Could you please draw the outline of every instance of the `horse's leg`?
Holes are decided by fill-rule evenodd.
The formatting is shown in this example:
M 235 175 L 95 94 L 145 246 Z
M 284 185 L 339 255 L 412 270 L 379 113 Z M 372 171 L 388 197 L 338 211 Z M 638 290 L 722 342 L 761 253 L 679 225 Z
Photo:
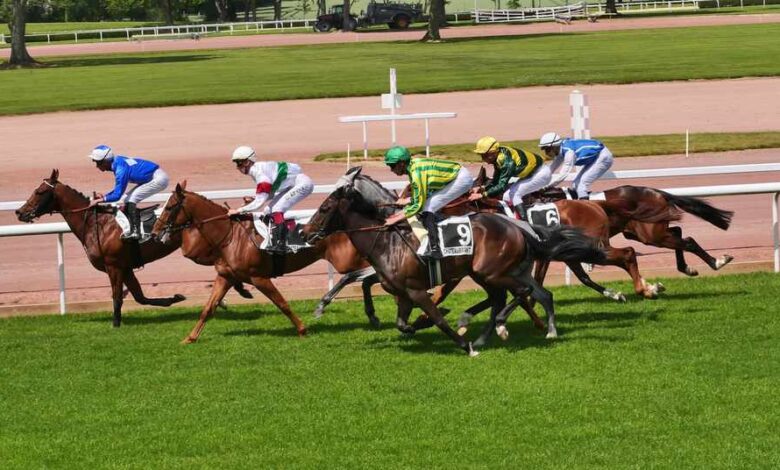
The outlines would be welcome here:
M 242 282 L 236 282 L 233 286 L 234 290 L 242 297 L 248 299 L 252 299 L 253 297 L 251 293 L 247 290 Z
M 528 294 L 527 289 L 531 289 L 530 295 L 538 301 L 543 307 L 548 318 L 548 331 L 546 338 L 550 339 L 558 337 L 555 319 L 555 315 L 553 301 L 553 296 L 551 292 L 541 286 L 534 278 L 529 271 L 520 273 L 518 279 L 523 286 L 516 289 L 513 293 L 516 297 L 521 297 Z M 508 316 L 512 311 L 511 309 L 505 309 L 496 317 L 496 331 L 503 339 L 507 339 L 508 335 L 505 324 Z
M 232 286 L 233 282 L 218 274 L 214 282 L 210 296 L 203 308 L 200 316 L 196 324 L 187 337 L 182 340 L 181 344 L 189 344 L 197 341 L 208 319 L 212 317 L 218 305 Z
M 457 323 L 458 327 L 457 331 L 459 335 L 464 336 L 473 317 L 492 306 L 492 302 L 490 298 L 488 298 L 470 307 L 463 312 L 459 318 Z M 506 303 L 506 292 L 503 293 L 503 302 Z
M 532 321 L 535 327 L 540 330 L 544 330 L 545 326 L 544 322 L 539 318 L 534 309 L 530 304 L 529 298 L 526 296 L 520 296 L 520 305 L 526 312 Z
M 680 227 L 669 227 L 668 222 L 646 223 L 631 222 L 622 232 L 625 238 L 629 240 L 634 240 L 648 245 L 672 249 L 675 251 L 676 265 L 678 271 L 689 276 L 698 276 L 698 271 L 688 265 L 684 257 L 684 243 L 682 240 L 682 231 Z
M 123 286 L 125 271 L 120 268 L 111 266 L 107 266 L 106 270 L 109 277 L 112 289 L 113 311 L 113 327 L 117 328 L 121 326 L 121 313 L 123 302 Z
M 408 290 L 406 293 L 413 302 L 417 305 L 432 319 L 436 326 L 456 343 L 456 345 L 468 353 L 472 357 L 478 354 L 465 340 L 452 329 L 438 310 L 436 306 L 430 298 L 425 290 Z
M 364 310 L 370 324 L 375 328 L 381 328 L 381 321 L 375 316 L 375 308 L 373 302 L 373 298 L 371 290 L 372 286 L 380 282 L 378 275 L 375 273 L 363 279 L 361 287 L 363 293 L 364 305 Z
M 306 328 L 300 319 L 293 313 L 285 299 L 272 283 L 270 279 L 257 276 L 251 278 L 252 284 L 268 298 L 288 317 L 295 327 L 299 336 L 304 336 L 306 333 Z
M 413 335 L 416 331 L 414 327 L 408 325 L 408 318 L 414 306 L 413 302 L 407 297 L 400 296 L 396 298 L 397 306 L 396 328 L 403 334 L 408 335 Z
M 176 294 L 172 297 L 164 298 L 147 298 L 143 292 L 140 284 L 132 270 L 125 271 L 124 279 L 124 283 L 127 287 L 136 302 L 143 305 L 150 305 L 167 307 L 175 303 L 181 302 L 187 298 L 180 294 Z
M 345 286 L 356 281 L 359 274 L 355 271 L 344 274 L 339 280 L 332 289 L 327 292 L 321 299 L 314 312 L 314 317 L 319 318 L 324 314 L 324 310 Z
M 602 295 L 606 297 L 617 301 L 626 302 L 625 296 L 620 292 L 614 292 L 593 281 L 583 268 L 581 263 L 575 262 L 566 263 L 581 283 L 600 293 Z
M 436 289 L 431 297 L 432 302 L 438 307 L 443 302 L 459 283 L 460 280 L 446 281 L 443 285 Z M 434 322 L 425 313 L 421 313 L 413 323 L 412 326 L 416 331 L 429 328 L 434 326 Z M 449 313 L 449 309 L 440 308 L 440 311 L 444 317 Z
M 640 274 L 638 268 L 635 251 L 632 247 L 618 248 L 608 246 L 606 262 L 603 264 L 617 266 L 623 269 L 629 274 L 633 281 L 635 292 L 644 297 L 650 299 L 656 298 L 659 292 L 663 291 L 665 288 L 660 282 L 656 284 L 648 284 Z
M 489 296 L 488 299 L 492 302 L 490 318 L 477 339 L 472 344 L 476 347 L 480 347 L 486 344 L 492 334 L 496 324 L 496 318 L 505 308 L 515 308 L 519 302 L 519 298 L 515 297 L 507 306 L 506 301 L 506 291 L 501 288 L 490 287 L 488 291 Z
M 714 258 L 708 253 L 691 237 L 682 238 L 682 229 L 679 227 L 670 227 L 664 232 L 663 237 L 659 242 L 659 246 L 676 249 L 675 250 L 679 270 L 682 263 L 685 269 L 681 271 L 690 276 L 694 276 L 698 274 L 696 270 L 690 267 L 685 263 L 683 255 L 684 251 L 690 252 L 696 255 L 704 261 L 712 270 L 718 270 L 733 260 L 733 256 L 725 255 L 719 259 Z
M 550 260 L 544 261 L 537 260 L 535 264 L 534 278 L 540 286 L 543 286 L 550 264 Z M 531 308 L 535 306 L 536 301 L 533 297 L 528 301 Z

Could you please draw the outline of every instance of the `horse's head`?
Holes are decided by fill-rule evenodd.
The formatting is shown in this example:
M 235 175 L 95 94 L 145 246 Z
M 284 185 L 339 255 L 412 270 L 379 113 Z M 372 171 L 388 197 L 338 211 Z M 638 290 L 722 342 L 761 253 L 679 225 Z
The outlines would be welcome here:
M 22 222 L 32 222 L 37 218 L 43 215 L 59 210 L 56 194 L 56 188 L 58 184 L 59 170 L 53 169 L 50 178 L 43 179 L 43 181 L 27 200 L 23 206 L 15 211 L 18 220 Z
M 185 208 L 185 202 L 187 193 L 186 188 L 187 184 L 186 179 L 176 185 L 176 188 L 167 201 L 160 216 L 155 223 L 151 235 L 154 238 L 158 238 L 163 243 L 167 243 L 173 233 L 188 227 L 192 223 L 192 218 Z
M 474 180 L 474 186 L 484 186 L 487 184 L 488 180 L 486 168 L 483 166 L 481 166 L 478 175 Z

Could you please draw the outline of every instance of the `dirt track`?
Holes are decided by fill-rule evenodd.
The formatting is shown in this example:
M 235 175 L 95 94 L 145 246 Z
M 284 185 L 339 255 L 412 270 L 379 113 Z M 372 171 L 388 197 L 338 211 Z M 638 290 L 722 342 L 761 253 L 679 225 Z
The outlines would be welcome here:
M 61 168 L 61 179 L 82 190 L 105 190 L 111 186 L 111 177 L 96 172 L 85 156 L 91 146 L 106 141 L 122 152 L 146 156 L 161 162 L 174 180 L 187 178 L 195 189 L 226 189 L 250 186 L 230 165 L 227 157 L 234 146 L 244 142 L 256 146 L 261 155 L 301 162 L 317 183 L 332 182 L 344 169 L 344 164 L 313 164 L 309 158 L 318 152 L 343 149 L 348 141 L 359 147 L 360 126 L 338 124 L 336 116 L 379 112 L 378 97 L 146 109 L 65 113 L 0 118 L 0 141 L 4 142 L 4 165 L 0 172 L 0 201 L 25 199 L 52 167 Z M 780 126 L 780 79 L 749 79 L 726 81 L 711 81 L 581 87 L 590 98 L 594 136 L 699 131 L 777 130 Z M 457 111 L 460 117 L 432 124 L 432 141 L 439 143 L 472 141 L 489 132 L 500 138 L 533 138 L 550 129 L 564 131 L 568 124 L 567 87 L 534 88 L 407 96 L 404 111 Z M 55 236 L 1 239 L 0 306 L 56 302 Z M 771 255 L 769 195 L 717 198 L 716 204 L 738 212 L 732 229 L 724 233 L 688 216 L 684 229 L 717 255 L 728 252 L 736 255 L 743 268 L 766 267 Z M 177 254 L 149 266 L 138 275 L 150 293 L 157 295 L 185 292 L 199 303 L 214 272 L 209 268 L 199 267 Z M 88 266 L 83 251 L 72 236 L 66 236 L 66 258 L 69 301 L 108 300 L 107 277 Z M 725 154 L 619 159 L 615 169 L 704 165 L 778 161 L 776 149 Z M 649 274 L 668 272 L 673 263 L 673 254 L 642 246 L 641 268 Z M 639 184 L 661 187 L 734 183 L 734 176 L 709 178 L 644 180 Z M 399 134 L 405 143 L 418 144 L 423 140 L 420 126 L 399 126 Z M 373 146 L 387 145 L 389 131 L 376 126 L 369 131 Z M 302 277 L 292 276 L 278 280 L 283 292 L 300 287 Z M 382 180 L 398 179 L 374 163 L 366 171 Z M 777 175 L 739 177 L 740 182 L 777 181 Z M 505 120 L 520 106 L 533 120 Z M 0 225 L 17 223 L 10 213 L 0 213 Z M 306 279 L 306 285 L 325 286 L 323 276 Z M 320 263 L 302 273 L 325 273 L 324 265 Z M 598 270 L 596 277 L 613 276 L 610 270 Z M 320 200 L 312 199 L 304 207 L 313 207 Z
M 203 38 L 199 40 L 188 39 L 131 41 L 95 43 L 40 45 L 31 48 L 32 56 L 39 57 L 96 54 L 151 52 L 164 51 L 267 47 L 294 45 L 418 40 L 424 34 L 418 30 L 397 32 L 383 31 L 350 33 L 334 32 L 326 34 L 269 34 L 245 36 Z M 780 14 L 750 14 L 746 15 L 712 15 L 639 18 L 602 19 L 595 23 L 576 21 L 569 25 L 550 23 L 518 24 L 512 25 L 501 24 L 455 27 L 442 30 L 443 39 L 478 37 L 505 36 L 638 29 L 766 23 L 780 23 Z M 0 58 L 8 58 L 10 49 L 0 49 Z

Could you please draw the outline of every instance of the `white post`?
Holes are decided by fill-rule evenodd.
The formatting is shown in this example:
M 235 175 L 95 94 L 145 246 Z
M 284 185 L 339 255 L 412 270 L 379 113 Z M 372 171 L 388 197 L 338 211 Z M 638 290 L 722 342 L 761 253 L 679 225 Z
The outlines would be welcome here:
M 65 280 L 64 259 L 64 255 L 63 234 L 59 232 L 57 243 L 57 257 L 58 261 L 59 283 L 59 292 L 60 314 L 64 315 L 66 313 L 65 294 Z
M 425 137 L 426 153 L 426 157 L 430 157 L 429 128 L 429 119 L 426 118 L 424 121 L 425 123 Z
M 364 160 L 367 160 L 368 154 L 367 132 L 367 122 L 363 120 L 362 124 L 363 136 L 363 146 Z
M 396 115 L 396 96 L 397 92 L 396 79 L 396 72 L 395 68 L 390 68 L 390 93 L 392 102 L 391 105 L 391 115 Z M 397 145 L 396 144 L 396 121 L 391 119 L 391 141 L 393 146 Z
M 334 286 L 334 270 L 333 266 L 329 263 L 328 264 L 328 290 L 332 290 Z
M 772 203 L 772 214 L 774 250 L 774 272 L 780 272 L 780 223 L 778 220 L 778 215 L 780 211 L 780 193 L 774 193 Z
M 565 269 L 565 285 L 569 286 L 570 284 L 571 286 L 571 271 L 567 266 Z
M 477 8 L 477 0 L 474 0 L 474 14 L 472 19 L 475 23 L 479 23 L 479 16 Z
M 578 90 L 574 90 L 570 95 L 570 106 L 571 124 L 572 136 L 576 139 L 590 138 L 589 119 L 589 109 L 586 96 Z
M 686 129 L 685 138 L 685 153 L 686 159 L 689 155 L 689 129 Z

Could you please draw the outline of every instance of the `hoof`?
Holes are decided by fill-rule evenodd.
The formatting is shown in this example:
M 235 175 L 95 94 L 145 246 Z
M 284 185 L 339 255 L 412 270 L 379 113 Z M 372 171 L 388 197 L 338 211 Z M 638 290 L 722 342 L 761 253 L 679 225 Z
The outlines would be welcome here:
M 183 295 L 179 294 L 175 294 L 172 299 L 173 303 L 177 303 L 186 300 L 186 297 Z
M 194 343 L 197 340 L 195 339 L 194 339 L 189 336 L 182 340 L 180 344 L 185 345 Z
M 499 337 L 503 340 L 505 341 L 509 338 L 509 334 L 508 330 L 505 325 L 501 325 L 496 327 L 496 332 Z
M 318 306 L 315 310 L 313 314 L 313 315 L 315 319 L 319 319 L 323 316 L 324 312 L 324 306 Z
M 557 332 L 550 332 L 546 335 L 546 339 L 557 339 L 558 337 L 558 336 Z
M 656 289 L 657 293 L 661 293 L 666 291 L 666 289 L 664 285 L 660 282 L 659 281 L 656 285 Z
M 222 299 L 217 305 L 217 307 L 223 310 L 227 310 L 228 308 L 228 302 L 225 300 L 227 299 Z
M 297 333 L 299 337 L 305 337 L 307 334 L 307 330 L 306 328 L 302 328 L 298 330 Z
M 479 355 L 479 351 L 475 350 L 471 342 L 468 345 L 468 356 L 471 357 L 475 357 Z
M 468 330 L 466 326 L 462 326 L 458 328 L 457 333 L 460 336 L 465 336 Z
M 378 329 L 381 328 L 381 321 L 375 316 L 370 316 L 368 319 L 371 326 Z
M 729 263 L 734 259 L 733 256 L 728 255 L 724 255 L 724 256 L 716 261 L 715 267 L 716 271 L 720 269 Z
M 695 277 L 699 275 L 699 272 L 695 269 L 687 265 L 684 273 L 688 276 L 691 277 Z

